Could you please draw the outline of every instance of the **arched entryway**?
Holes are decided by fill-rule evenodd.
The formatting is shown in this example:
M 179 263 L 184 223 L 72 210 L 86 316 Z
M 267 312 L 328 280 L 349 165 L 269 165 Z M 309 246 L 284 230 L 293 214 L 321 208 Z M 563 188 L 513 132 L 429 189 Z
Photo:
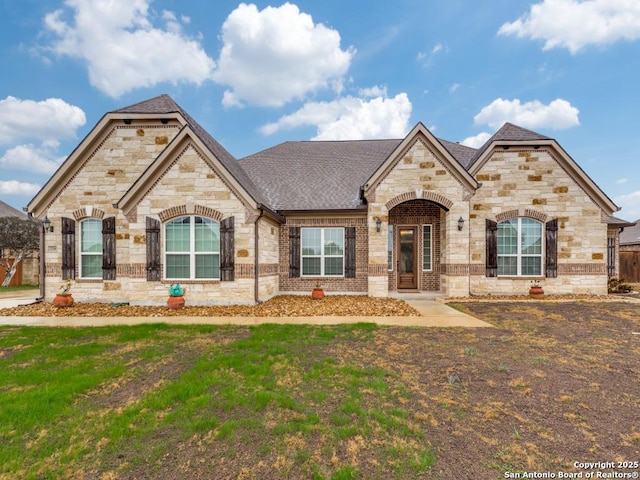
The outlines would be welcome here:
M 444 231 L 445 219 L 448 209 L 435 202 L 423 199 L 411 199 L 398 204 L 389 210 L 388 251 L 388 291 L 440 291 L 441 287 L 440 278 L 440 269 L 441 249 L 444 242 Z

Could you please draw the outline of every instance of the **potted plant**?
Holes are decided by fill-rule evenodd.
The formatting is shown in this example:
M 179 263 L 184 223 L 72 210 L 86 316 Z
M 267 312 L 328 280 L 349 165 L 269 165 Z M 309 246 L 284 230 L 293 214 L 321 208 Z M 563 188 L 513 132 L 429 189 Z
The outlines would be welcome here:
M 542 286 L 540 282 L 536 280 L 532 281 L 529 290 L 529 296 L 532 298 L 543 298 L 544 294 L 544 291 Z
M 60 287 L 60 291 L 53 300 L 53 306 L 59 308 L 69 307 L 74 304 L 74 300 L 70 291 L 71 289 L 71 280 L 67 279 Z
M 175 310 L 183 308 L 185 304 L 184 293 L 184 288 L 181 287 L 179 283 L 170 285 L 169 290 L 169 297 L 167 301 L 167 308 Z
M 324 296 L 324 291 L 321 286 L 320 282 L 316 282 L 315 286 L 312 292 L 312 298 L 315 299 L 322 299 Z

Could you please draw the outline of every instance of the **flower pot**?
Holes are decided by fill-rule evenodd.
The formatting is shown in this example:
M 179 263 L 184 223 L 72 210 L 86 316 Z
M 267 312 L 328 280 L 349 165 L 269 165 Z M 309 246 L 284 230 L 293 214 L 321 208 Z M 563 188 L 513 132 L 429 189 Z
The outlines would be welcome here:
M 314 288 L 312 292 L 312 298 L 315 299 L 322 299 L 324 296 L 324 292 L 322 288 Z
M 167 305 L 168 308 L 174 310 L 180 309 L 184 307 L 185 303 L 185 301 L 184 296 L 180 295 L 181 296 L 171 296 L 168 298 Z
M 52 302 L 54 307 L 61 308 L 69 307 L 74 304 L 74 300 L 71 293 L 58 293 Z
M 535 286 L 530 288 L 529 292 L 529 296 L 532 298 L 543 298 L 544 296 L 544 291 L 542 287 L 535 287 Z

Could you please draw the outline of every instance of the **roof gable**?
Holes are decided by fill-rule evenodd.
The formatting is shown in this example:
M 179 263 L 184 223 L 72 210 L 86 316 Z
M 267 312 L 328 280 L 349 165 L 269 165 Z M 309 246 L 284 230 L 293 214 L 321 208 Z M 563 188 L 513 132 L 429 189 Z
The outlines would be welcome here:
M 470 161 L 468 169 L 470 174 L 475 176 L 497 148 L 506 149 L 513 147 L 531 147 L 537 149 L 543 147 L 549 148 L 552 156 L 565 171 L 594 201 L 607 215 L 611 214 L 620 209 L 613 202 L 583 170 L 575 161 L 559 144 L 555 139 L 537 133 L 512 124 L 508 122 L 499 130 L 481 147 Z
M 375 188 L 382 180 L 397 164 L 403 156 L 416 141 L 423 140 L 434 148 L 440 160 L 463 186 L 470 191 L 474 191 L 478 187 L 478 183 L 467 171 L 463 164 L 454 157 L 449 149 L 445 148 L 442 142 L 433 135 L 422 123 L 418 123 L 412 130 L 397 146 L 382 165 L 376 169 L 364 184 L 365 194 Z M 450 142 L 446 142 L 447 146 L 458 153 L 463 152 L 459 145 Z M 464 155 L 468 155 L 470 151 L 464 150 Z

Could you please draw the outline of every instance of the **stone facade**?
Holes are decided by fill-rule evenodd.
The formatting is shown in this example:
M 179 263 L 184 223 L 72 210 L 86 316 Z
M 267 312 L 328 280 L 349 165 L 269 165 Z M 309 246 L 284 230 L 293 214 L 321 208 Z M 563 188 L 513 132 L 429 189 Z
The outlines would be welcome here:
M 261 170 L 254 164 L 254 178 L 166 95 L 106 115 L 30 204 L 30 212 L 42 220 L 47 215 L 56 230 L 46 233 L 43 247 L 46 299 L 51 300 L 61 284 L 64 271 L 73 269 L 62 262 L 69 257 L 69 232 L 63 233 L 63 218 L 67 229 L 72 225 L 76 251 L 74 297 L 79 301 L 166 303 L 169 284 L 162 266 L 164 259 L 164 225 L 174 219 L 190 215 L 205 217 L 226 226 L 224 240 L 225 273 L 220 280 L 182 280 L 188 304 L 240 304 L 266 300 L 279 293 L 308 294 L 319 282 L 327 293 L 358 293 L 382 298 L 397 290 L 436 291 L 448 296 L 503 294 L 526 294 L 531 280 L 541 281 L 548 294 L 579 293 L 607 293 L 607 275 L 618 271 L 618 229 L 607 224 L 616 207 L 552 139 L 506 124 L 484 147 L 476 151 L 438 140 L 419 123 L 405 139 L 371 144 L 361 151 L 362 142 L 328 142 L 321 156 L 325 161 L 338 160 L 329 171 L 352 183 L 317 175 L 298 191 L 293 183 L 280 182 L 287 170 L 274 170 L 286 154 L 289 168 L 300 160 L 295 141 L 278 151 Z M 489 225 L 520 217 L 534 219 L 554 232 L 552 237 L 542 235 L 542 251 L 555 252 L 548 276 L 545 271 L 538 277 L 492 275 Z M 310 227 L 344 228 L 344 275 L 315 277 L 300 274 L 296 252 L 299 230 Z M 96 219 L 108 224 L 115 218 L 115 233 L 106 231 L 113 243 L 103 254 L 104 271 L 113 272 L 115 279 L 80 278 L 80 233 L 83 222 Z M 423 226 L 429 226 L 431 237 L 431 265 L 424 264 Z M 400 230 L 415 254 L 403 257 L 404 272 L 398 269 L 401 251 Z M 328 206 L 307 208 L 298 204 L 305 195 L 314 200 L 313 193 Z M 272 200 L 294 206 L 273 210 L 267 205 L 273 188 L 281 188 Z M 392 245 L 388 245 L 388 226 L 393 227 Z M 394 254 L 391 269 L 388 263 L 389 247 Z M 336 198 L 345 198 L 338 207 L 330 203 Z M 113 255 L 115 268 L 108 263 Z M 415 263 L 407 270 L 408 259 Z
M 526 294 L 532 280 L 541 280 L 547 294 L 584 293 L 607 294 L 606 262 L 607 254 L 607 225 L 602 219 L 601 210 L 593 200 L 562 167 L 554 152 L 546 148 L 532 149 L 511 148 L 494 152 L 476 174 L 476 178 L 482 185 L 470 201 L 470 233 L 471 271 L 470 294 Z M 486 277 L 484 272 L 486 259 L 485 219 L 500 221 L 516 217 L 528 217 L 544 222 L 554 219 L 558 220 L 558 273 L 556 278 L 500 277 Z

